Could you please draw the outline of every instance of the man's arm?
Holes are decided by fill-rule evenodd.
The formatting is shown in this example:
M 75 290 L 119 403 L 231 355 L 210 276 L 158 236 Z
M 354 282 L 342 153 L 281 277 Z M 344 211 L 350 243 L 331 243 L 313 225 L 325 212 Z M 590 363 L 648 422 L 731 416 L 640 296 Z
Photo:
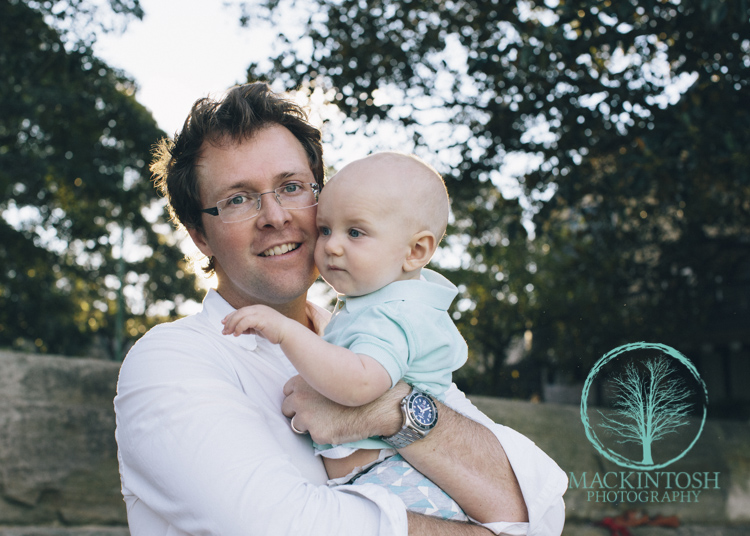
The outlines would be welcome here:
M 440 404 L 438 425 L 426 437 L 399 451 L 403 457 L 445 491 L 473 518 L 482 522 L 528 522 L 526 506 L 517 481 L 502 446 L 490 430 Z M 286 384 L 284 392 L 287 396 L 281 408 L 288 417 L 295 416 L 295 425 L 300 429 L 309 431 L 314 441 L 321 443 L 343 443 L 377 435 L 389 436 L 395 434 L 402 426 L 402 415 L 399 407 L 401 399 L 408 394 L 410 387 L 402 382 L 373 403 L 357 408 L 349 408 L 338 405 L 317 393 L 300 377 L 294 377 Z
M 410 536 L 490 536 L 494 533 L 480 525 L 445 520 L 434 517 L 407 512 L 408 531 Z
M 457 413 L 444 405 L 438 403 L 438 424 L 426 437 L 400 450 L 400 454 L 415 468 L 427 476 L 437 485 L 448 493 L 464 510 L 468 516 L 482 523 L 501 521 L 528 522 L 527 509 L 517 480 L 504 449 L 493 433 L 487 428 Z

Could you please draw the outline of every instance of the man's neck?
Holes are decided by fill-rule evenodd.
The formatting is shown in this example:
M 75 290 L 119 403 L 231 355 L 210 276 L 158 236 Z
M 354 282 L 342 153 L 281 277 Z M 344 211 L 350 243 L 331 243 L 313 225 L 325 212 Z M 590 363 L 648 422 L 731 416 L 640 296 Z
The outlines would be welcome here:
M 312 329 L 312 324 L 307 314 L 306 307 L 306 294 L 300 298 L 292 302 L 284 304 L 266 304 L 270 307 L 276 310 L 285 316 L 294 320 L 311 329 Z
M 221 297 L 236 309 L 247 306 L 254 305 L 265 305 L 292 319 L 297 321 L 308 328 L 313 329 L 313 325 L 307 314 L 306 307 L 306 293 L 290 302 L 278 304 L 272 303 L 251 302 L 246 300 L 237 299 L 235 296 L 227 295 L 231 293 L 223 292 L 221 288 L 215 289 Z

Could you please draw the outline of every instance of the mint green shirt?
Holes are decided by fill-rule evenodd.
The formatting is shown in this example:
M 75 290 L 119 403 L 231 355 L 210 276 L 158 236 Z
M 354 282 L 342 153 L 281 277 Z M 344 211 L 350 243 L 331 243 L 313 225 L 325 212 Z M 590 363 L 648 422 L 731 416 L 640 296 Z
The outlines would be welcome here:
M 369 294 L 357 297 L 340 296 L 332 318 L 325 331 L 324 338 L 328 342 L 371 357 L 380 363 L 391 377 L 392 386 L 401 380 L 440 399 L 452 383 L 452 373 L 463 365 L 467 358 L 467 345 L 447 312 L 457 293 L 457 288 L 444 277 L 429 269 L 422 269 L 422 280 L 397 281 Z M 347 446 L 373 449 L 390 448 L 385 442 L 371 438 Z

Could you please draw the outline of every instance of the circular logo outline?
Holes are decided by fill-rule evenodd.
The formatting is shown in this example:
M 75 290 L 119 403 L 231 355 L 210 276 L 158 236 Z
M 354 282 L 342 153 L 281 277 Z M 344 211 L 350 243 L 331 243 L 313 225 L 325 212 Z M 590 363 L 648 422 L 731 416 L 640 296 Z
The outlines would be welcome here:
M 580 414 L 587 438 L 599 453 L 607 459 L 623 467 L 639 470 L 651 470 L 663 468 L 679 460 L 692 449 L 702 433 L 706 419 L 708 400 L 708 394 L 706 386 L 693 363 L 682 353 L 666 345 L 655 343 L 638 342 L 623 345 L 612 350 L 599 359 L 588 375 L 582 391 Z M 694 439 L 682 453 L 666 462 L 647 465 L 633 461 L 605 447 L 598 438 L 589 420 L 587 410 L 587 400 L 590 388 L 597 373 L 602 367 L 620 355 L 633 350 L 660 350 L 678 361 L 688 369 L 703 390 L 704 399 L 702 420 L 698 431 Z

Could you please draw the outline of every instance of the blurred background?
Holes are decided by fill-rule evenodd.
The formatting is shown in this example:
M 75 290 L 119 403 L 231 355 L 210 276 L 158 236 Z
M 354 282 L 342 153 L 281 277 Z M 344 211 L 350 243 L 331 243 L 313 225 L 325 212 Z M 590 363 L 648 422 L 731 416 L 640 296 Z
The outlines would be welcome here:
M 690 357 L 708 387 L 710 416 L 735 419 L 750 419 L 750 156 L 750 3 L 746 0 L 453 0 L 292 0 L 158 2 L 153 0 L 0 0 L 0 349 L 121 360 L 133 342 L 154 325 L 195 311 L 209 282 L 193 272 L 184 233 L 169 223 L 148 171 L 153 143 L 180 128 L 193 100 L 239 82 L 263 80 L 310 108 L 312 120 L 323 128 L 329 173 L 350 159 L 384 148 L 415 152 L 442 172 L 452 199 L 452 225 L 433 264 L 460 288 L 451 313 L 470 347 L 470 360 L 455 379 L 468 393 L 526 400 L 579 403 L 582 383 L 598 358 L 619 345 L 639 341 L 666 343 Z M 320 282 L 314 293 L 323 304 L 332 298 Z

